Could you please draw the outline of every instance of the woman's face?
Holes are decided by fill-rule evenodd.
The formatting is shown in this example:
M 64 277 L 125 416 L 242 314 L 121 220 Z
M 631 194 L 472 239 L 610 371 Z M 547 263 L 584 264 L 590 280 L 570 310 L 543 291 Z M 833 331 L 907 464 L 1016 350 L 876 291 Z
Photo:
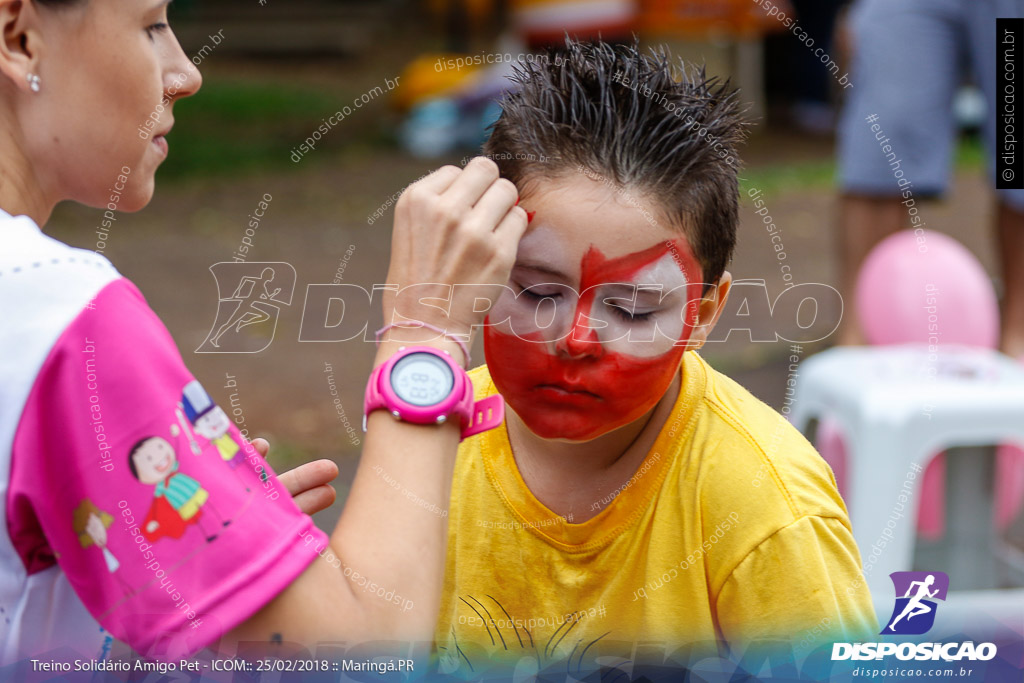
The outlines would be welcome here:
M 640 418 L 656 405 L 672 381 L 697 324 L 704 324 L 701 302 L 701 269 L 686 239 L 658 214 L 656 201 L 575 172 L 572 176 L 545 182 L 542 189 L 525 197 L 522 206 L 537 213 L 519 247 L 508 290 L 494 305 L 485 328 L 485 353 L 494 383 L 514 411 L 535 434 L 544 438 L 578 441 L 591 440 Z
M 202 77 L 181 48 L 167 24 L 167 0 L 91 0 L 65 9 L 36 7 L 23 50 L 42 86 L 37 94 L 20 90 L 16 107 L 22 131 L 23 146 L 44 194 L 60 200 L 68 199 L 99 208 L 126 211 L 140 210 L 153 195 L 155 172 L 168 153 L 166 137 L 173 124 L 173 103 L 198 91 Z

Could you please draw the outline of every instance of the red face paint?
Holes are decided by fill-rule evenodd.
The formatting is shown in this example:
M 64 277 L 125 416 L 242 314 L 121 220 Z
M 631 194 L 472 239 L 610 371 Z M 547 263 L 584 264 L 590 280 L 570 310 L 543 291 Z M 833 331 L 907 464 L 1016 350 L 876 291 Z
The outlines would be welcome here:
M 670 252 L 687 279 L 687 302 L 700 296 L 700 271 L 684 240 L 658 244 L 646 250 L 610 260 L 592 246 L 581 262 L 581 296 L 573 313 L 572 330 L 560 341 L 545 339 L 542 332 L 516 335 L 500 332 L 490 325 L 485 327 L 485 351 L 491 375 L 499 391 L 532 432 L 542 437 L 586 441 L 633 422 L 654 407 L 664 394 L 678 369 L 684 346 L 692 331 L 693 315 L 688 310 L 683 331 L 676 345 L 664 354 L 648 357 L 606 351 L 599 339 L 599 331 L 585 324 L 598 294 L 595 285 L 625 282 Z

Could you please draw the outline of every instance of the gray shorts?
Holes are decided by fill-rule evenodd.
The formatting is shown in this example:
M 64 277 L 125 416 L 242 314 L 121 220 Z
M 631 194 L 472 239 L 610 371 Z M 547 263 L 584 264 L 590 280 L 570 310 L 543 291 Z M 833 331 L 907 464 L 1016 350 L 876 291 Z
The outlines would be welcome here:
M 847 98 L 838 129 L 840 183 L 844 192 L 877 196 L 900 196 L 892 162 L 899 159 L 898 169 L 911 183 L 914 196 L 940 195 L 948 187 L 955 132 L 952 104 L 955 93 L 968 74 L 981 89 L 989 109 L 984 118 L 983 135 L 989 154 L 989 177 L 994 177 L 995 162 L 991 153 L 995 146 L 996 17 L 1024 17 L 1024 0 L 859 0 L 851 11 L 854 51 L 851 73 L 852 87 L 845 91 Z M 1024 190 L 1000 190 L 1000 199 L 1024 212 Z M 886 137 L 891 148 L 884 153 L 879 142 Z

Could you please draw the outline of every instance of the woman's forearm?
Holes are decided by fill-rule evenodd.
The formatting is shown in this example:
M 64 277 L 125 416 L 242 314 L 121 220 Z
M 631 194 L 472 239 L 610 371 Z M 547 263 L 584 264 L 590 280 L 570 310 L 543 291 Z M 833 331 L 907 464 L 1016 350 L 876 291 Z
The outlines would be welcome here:
M 368 415 L 368 429 L 362 459 L 342 516 L 332 535 L 330 553 L 314 561 L 301 576 L 258 613 L 231 633 L 231 639 L 292 641 L 308 645 L 329 640 L 365 641 L 373 639 L 429 640 L 433 634 L 443 584 L 447 531 L 447 508 L 460 431 L 458 420 L 426 426 L 398 421 L 383 409 Z M 411 186 L 397 203 L 388 282 L 401 290 L 430 283 L 441 295 L 459 285 L 479 286 L 486 292 L 506 281 L 527 221 L 513 184 L 499 178 L 495 163 L 477 158 L 462 169 L 447 166 Z M 425 334 L 425 328 L 392 327 L 379 348 L 375 364 L 379 366 L 406 345 L 428 345 L 448 353 L 459 366 L 468 363 L 453 335 L 465 340 L 486 314 L 475 297 L 453 298 L 447 310 L 390 294 L 384 298 L 385 321 L 415 320 L 443 333 Z
M 330 540 L 341 556 L 343 574 L 367 618 L 367 635 L 410 640 L 430 639 L 436 620 L 444 571 L 449 496 L 460 429 L 453 421 L 442 425 L 414 425 L 398 421 L 385 411 L 376 411 L 370 415 L 367 436 L 359 468 L 343 515 Z M 397 341 L 383 346 L 377 360 L 382 363 L 398 347 Z

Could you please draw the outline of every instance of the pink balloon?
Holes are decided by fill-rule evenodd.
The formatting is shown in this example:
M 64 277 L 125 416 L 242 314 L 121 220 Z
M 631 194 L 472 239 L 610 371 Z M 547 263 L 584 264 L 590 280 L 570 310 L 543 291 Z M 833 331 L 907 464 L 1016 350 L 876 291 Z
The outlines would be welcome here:
M 932 339 L 941 345 L 959 344 L 996 349 L 999 336 L 999 314 L 997 300 L 991 281 L 973 254 L 956 240 L 941 233 L 923 230 L 920 236 L 909 230 L 894 234 L 878 244 L 866 258 L 859 275 L 856 288 L 856 310 L 861 327 L 869 345 L 928 343 Z
M 859 274 L 856 289 L 856 314 L 869 345 L 913 344 L 964 345 L 996 349 L 999 336 L 999 315 L 997 299 L 990 280 L 973 254 L 956 240 L 941 233 L 904 231 L 884 239 L 868 255 Z M 996 524 L 1001 531 L 1009 525 L 1024 505 L 1024 449 L 1004 444 L 997 453 L 995 502 Z M 924 537 L 934 540 L 943 537 L 945 530 L 945 456 L 940 451 L 929 463 L 922 478 L 917 530 Z M 847 465 L 845 439 L 836 421 L 826 418 L 821 421 L 816 446 L 835 471 L 840 490 L 845 490 Z

